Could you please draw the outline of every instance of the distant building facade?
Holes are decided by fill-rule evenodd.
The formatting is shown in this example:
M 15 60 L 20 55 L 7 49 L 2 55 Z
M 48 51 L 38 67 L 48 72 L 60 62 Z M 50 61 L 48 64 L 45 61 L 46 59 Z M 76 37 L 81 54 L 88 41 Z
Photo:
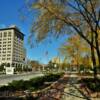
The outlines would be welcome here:
M 60 57 L 54 57 L 51 61 L 53 62 L 51 63 L 61 64 L 62 63 Z
M 6 28 L 4 28 L 0 29 L 0 64 L 4 64 L 2 63 L 8 64 L 11 68 L 12 66 L 15 67 L 20 66 L 24 66 L 25 59 L 26 53 L 24 46 L 24 35 L 17 27 L 13 25 L 13 26 Z

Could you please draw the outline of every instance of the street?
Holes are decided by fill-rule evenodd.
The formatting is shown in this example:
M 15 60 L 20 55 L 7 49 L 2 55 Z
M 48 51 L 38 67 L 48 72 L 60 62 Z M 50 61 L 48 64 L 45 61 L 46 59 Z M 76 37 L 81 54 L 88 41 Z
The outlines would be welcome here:
M 33 72 L 29 73 L 25 73 L 21 74 L 7 75 L 0 75 L 0 86 L 3 85 L 7 85 L 8 83 L 13 81 L 14 80 L 19 80 L 23 79 L 24 80 L 28 80 L 35 77 L 40 76 L 44 75 L 43 74 L 38 72 Z

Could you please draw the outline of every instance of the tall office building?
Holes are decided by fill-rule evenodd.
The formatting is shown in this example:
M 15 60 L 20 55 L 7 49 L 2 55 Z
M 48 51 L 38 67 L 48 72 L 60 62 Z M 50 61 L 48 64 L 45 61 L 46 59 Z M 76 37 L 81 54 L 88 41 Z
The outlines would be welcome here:
M 0 64 L 4 63 L 5 64 L 6 64 L 12 67 L 12 66 L 15 67 L 19 66 L 23 66 L 25 61 L 25 57 L 26 53 L 25 55 L 24 40 L 24 35 L 14 24 L 13 26 L 6 28 L 4 28 L 0 29 Z

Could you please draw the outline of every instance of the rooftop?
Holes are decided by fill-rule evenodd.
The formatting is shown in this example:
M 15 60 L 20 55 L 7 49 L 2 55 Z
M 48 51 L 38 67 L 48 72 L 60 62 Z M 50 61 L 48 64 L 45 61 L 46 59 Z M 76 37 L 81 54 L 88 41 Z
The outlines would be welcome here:
M 11 26 L 4 28 L 0 28 L 0 31 L 13 29 L 18 32 L 22 34 L 24 37 L 24 35 L 16 25 L 11 25 Z

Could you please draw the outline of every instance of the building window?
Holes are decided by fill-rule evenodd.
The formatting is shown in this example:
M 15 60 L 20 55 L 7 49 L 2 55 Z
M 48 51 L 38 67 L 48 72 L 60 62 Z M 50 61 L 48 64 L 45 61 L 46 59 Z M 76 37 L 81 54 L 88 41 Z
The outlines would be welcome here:
M 8 41 L 8 43 L 11 43 L 11 41 Z
M 6 53 L 6 51 L 2 51 L 2 53 Z
M 5 41 L 6 39 L 7 38 L 2 39 Z
M 6 42 L 3 42 L 3 44 L 6 44 Z
M 10 60 L 10 58 L 7 58 L 7 60 Z
M 11 32 L 9 32 L 8 35 L 8 37 L 11 37 Z
M 9 54 L 7 54 L 7 56 L 12 56 Z
M 7 36 L 7 32 L 4 32 L 4 37 L 6 37 Z
M 8 48 L 9 51 L 11 48 Z
M 11 38 L 8 38 L 8 40 L 11 40 Z
M 11 51 L 7 51 L 7 53 L 11 53 Z
M 3 45 L 3 47 L 6 47 L 6 45 Z
M 2 37 L 2 33 L 0 33 L 0 37 Z
M 6 55 L 3 55 L 4 58 Z
M 2 58 L 2 60 L 5 60 L 5 58 Z
M 11 47 L 11 45 L 8 45 L 8 47 Z
M 3 48 L 3 50 L 6 50 L 6 48 Z

